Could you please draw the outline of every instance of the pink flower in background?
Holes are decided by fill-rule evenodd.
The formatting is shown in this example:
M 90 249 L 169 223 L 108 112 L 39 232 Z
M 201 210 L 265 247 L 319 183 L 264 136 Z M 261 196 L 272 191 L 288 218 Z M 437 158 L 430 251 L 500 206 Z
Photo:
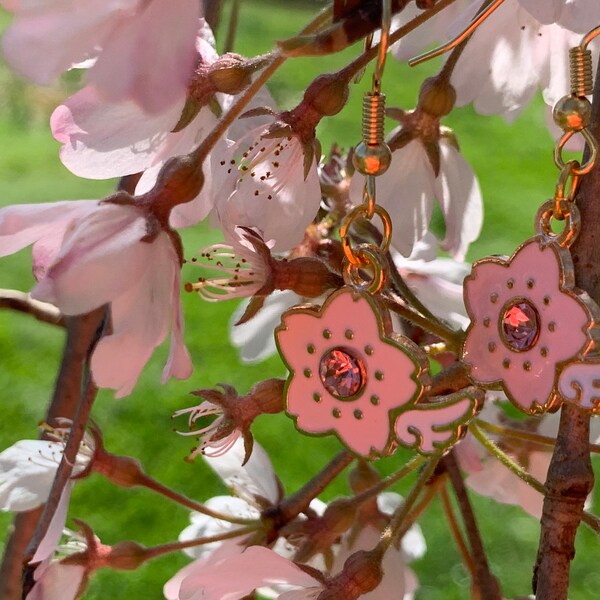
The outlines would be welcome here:
M 465 303 L 472 322 L 468 329 L 463 348 L 463 362 L 471 368 L 470 376 L 475 382 L 486 387 L 501 386 L 508 397 L 520 410 L 532 414 L 546 410 L 556 402 L 555 381 L 557 377 L 557 364 L 572 358 L 589 344 L 588 330 L 590 325 L 590 317 L 584 305 L 573 292 L 567 289 L 562 274 L 563 268 L 559 251 L 552 246 L 542 247 L 535 240 L 524 243 L 509 260 L 493 258 L 482 259 L 474 264 L 472 274 L 465 279 Z
M 208 105 L 203 107 L 183 131 L 172 132 L 180 120 L 186 101 L 187 94 L 182 92 L 175 102 L 159 111 L 149 115 L 132 98 L 113 99 L 109 101 L 95 85 L 87 85 L 56 108 L 51 118 L 51 127 L 55 139 L 63 144 L 60 154 L 63 164 L 76 175 L 93 179 L 111 178 L 140 172 L 155 166 L 159 166 L 171 156 L 188 153 L 218 121 Z M 204 65 L 209 65 L 218 59 L 212 32 L 202 18 L 196 24 L 196 48 L 197 60 Z
M 446 226 L 446 235 L 440 246 L 458 260 L 463 260 L 471 242 L 479 236 L 483 219 L 483 203 L 478 181 L 472 169 L 453 144 L 442 136 L 439 140 L 440 160 L 440 173 L 436 176 L 424 146 L 418 138 L 393 152 L 393 163 L 396 167 L 388 170 L 377 179 L 377 200 L 390 214 L 393 223 L 392 244 L 402 254 L 407 257 L 412 253 L 416 243 L 423 239 L 428 232 L 435 200 L 441 208 Z M 361 204 L 365 177 L 356 171 L 350 185 L 350 197 L 353 204 Z M 389 139 L 393 138 L 400 128 L 391 132 Z
M 297 419 L 297 427 L 303 431 L 315 434 L 335 433 L 352 451 L 367 457 L 373 451 L 384 455 L 390 444 L 390 412 L 412 404 L 420 397 L 421 385 L 418 379 L 421 369 L 407 347 L 386 337 L 372 307 L 365 296 L 357 296 L 343 289 L 329 297 L 319 312 L 309 309 L 291 311 L 283 315 L 282 323 L 276 331 L 277 341 L 282 356 L 290 371 L 287 392 L 287 412 Z
M 22 0 L 1 0 L 2 6 L 15 14 L 15 19 L 3 38 L 4 53 L 8 63 L 21 74 L 41 84 L 49 84 L 60 74 L 78 63 L 90 58 L 96 59 L 88 74 L 88 81 L 96 85 L 102 97 L 109 101 L 131 100 L 150 113 L 160 112 L 184 98 L 196 61 L 195 39 L 201 3 L 188 0 L 45 0 L 33 3 Z
M 321 200 L 321 193 L 316 162 L 314 158 L 305 168 L 305 146 L 298 136 L 291 134 L 287 137 L 275 138 L 265 138 L 261 135 L 268 130 L 268 126 L 261 126 L 246 136 L 253 142 L 242 154 L 241 160 L 235 158 L 242 148 L 241 144 L 231 148 L 231 159 L 216 165 L 215 180 L 228 181 L 227 177 L 234 173 L 234 189 L 223 194 L 215 204 L 214 216 L 226 234 L 231 236 L 236 226 L 245 226 L 260 229 L 265 240 L 274 240 L 273 252 L 287 251 L 301 242 L 306 228 L 316 216 Z
M 62 202 L 36 205 L 12 206 L 0 209 L 0 255 L 8 255 L 34 242 L 35 270 L 43 274 L 32 293 L 35 298 L 53 303 L 66 315 L 84 314 L 107 303 L 111 304 L 111 333 L 100 340 L 92 356 L 91 364 L 94 380 L 98 386 L 116 389 L 116 397 L 123 397 L 131 392 L 143 368 L 154 350 L 171 331 L 171 351 L 163 373 L 163 381 L 172 376 L 184 379 L 192 373 L 191 361 L 183 340 L 183 319 L 180 301 L 180 259 L 171 234 L 163 230 L 153 216 L 134 206 L 92 201 L 82 201 L 75 203 Z

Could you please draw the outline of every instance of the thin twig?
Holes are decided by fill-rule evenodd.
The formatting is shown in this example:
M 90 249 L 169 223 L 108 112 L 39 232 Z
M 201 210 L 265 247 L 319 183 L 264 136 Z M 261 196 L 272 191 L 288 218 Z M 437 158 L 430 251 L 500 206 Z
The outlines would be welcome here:
M 4 289 L 0 289 L 0 309 L 9 309 L 29 314 L 38 320 L 47 323 L 64 327 L 65 325 L 63 316 L 57 307 L 51 304 L 32 299 L 30 294 L 16 290 Z
M 486 554 L 475 517 L 459 467 L 453 452 L 452 451 L 443 458 L 443 463 L 449 475 L 458 503 L 471 549 L 471 553 L 474 563 L 475 585 L 479 592 L 482 600 L 501 600 L 502 596 L 498 582 L 490 570 Z
M 445 486 L 439 489 L 440 497 L 446 518 L 448 524 L 462 559 L 473 581 L 475 578 L 475 566 L 461 531 L 448 494 L 447 487 Z

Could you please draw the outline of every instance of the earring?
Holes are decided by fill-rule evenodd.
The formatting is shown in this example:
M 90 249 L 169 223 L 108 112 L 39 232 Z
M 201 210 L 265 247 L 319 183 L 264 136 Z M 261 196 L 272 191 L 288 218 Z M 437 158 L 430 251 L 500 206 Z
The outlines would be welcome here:
M 574 200 L 581 177 L 590 171 L 596 160 L 597 143 L 587 128 L 591 119 L 591 106 L 586 97 L 593 90 L 591 54 L 586 45 L 600 32 L 598 28 L 585 37 L 581 45 L 570 50 L 571 72 L 571 95 L 561 98 L 554 109 L 554 120 L 565 131 L 555 148 L 554 157 L 560 173 L 553 199 L 544 203 L 537 212 L 535 223 L 536 235 L 521 245 L 509 259 L 486 258 L 476 262 L 464 285 L 465 304 L 471 320 L 462 349 L 462 360 L 470 370 L 470 378 L 476 385 L 486 388 L 502 388 L 516 408 L 530 415 L 556 410 L 565 399 L 593 411 L 599 410 L 598 385 L 600 381 L 600 362 L 587 358 L 587 354 L 594 348 L 600 309 L 586 294 L 576 288 L 572 261 L 569 249 L 577 237 L 580 227 L 579 212 Z M 576 160 L 565 162 L 561 156 L 565 144 L 576 132 L 583 136 L 590 150 L 590 156 L 583 166 Z M 565 222 L 561 233 L 553 233 L 554 221 Z
M 384 0 L 382 31 L 378 60 L 373 79 L 372 91 L 365 94 L 363 102 L 363 141 L 356 149 L 353 160 L 357 170 L 366 176 L 363 202 L 347 215 L 339 230 L 344 252 L 344 286 L 330 295 L 321 306 L 300 306 L 291 308 L 282 315 L 282 322 L 275 332 L 278 350 L 290 372 L 285 391 L 286 411 L 301 432 L 316 435 L 334 433 L 349 450 L 363 457 L 372 458 L 389 454 L 399 444 L 426 454 L 444 451 L 460 438 L 468 421 L 477 412 L 476 396 L 467 392 L 452 395 L 436 402 L 427 398 L 429 379 L 427 358 L 423 350 L 407 338 L 393 331 L 390 316 L 380 297 L 386 288 L 388 272 L 387 252 L 391 242 L 392 224 L 388 213 L 376 203 L 376 177 L 386 171 L 391 161 L 391 153 L 384 141 L 385 95 L 380 92 L 391 17 L 390 0 Z M 379 246 L 370 243 L 352 244 L 349 227 L 359 219 L 372 220 L 376 215 L 382 222 L 382 240 Z

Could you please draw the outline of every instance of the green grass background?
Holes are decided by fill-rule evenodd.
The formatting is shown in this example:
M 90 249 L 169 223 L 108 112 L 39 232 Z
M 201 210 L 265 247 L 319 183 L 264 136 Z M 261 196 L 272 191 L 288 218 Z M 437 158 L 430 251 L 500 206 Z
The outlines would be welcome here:
M 170 415 L 175 410 L 195 403 L 189 391 L 227 381 L 244 394 L 257 380 L 285 374 L 281 361 L 276 356 L 257 365 L 239 365 L 235 351 L 228 345 L 229 318 L 235 306 L 231 302 L 208 304 L 187 293 L 183 297 L 187 333 L 186 337 L 196 368 L 191 380 L 159 385 L 160 372 L 166 357 L 166 347 L 157 350 L 130 398 L 115 400 L 109 392 L 100 393 L 93 414 L 104 430 L 108 450 L 138 457 L 152 476 L 199 501 L 225 491 L 222 485 L 203 463 L 188 464 L 183 460 L 192 445 L 189 439 L 175 435 Z M 498 117 L 480 117 L 469 107 L 457 109 L 445 122 L 455 129 L 462 151 L 479 176 L 485 202 L 486 217 L 483 233 L 469 253 L 470 260 L 489 254 L 510 254 L 516 245 L 533 234 L 533 219 L 539 204 L 551 195 L 557 173 L 552 160 L 553 142 L 544 125 L 542 100 L 537 99 L 511 127 Z M 20 81 L 4 68 L 0 69 L 0 205 L 100 197 L 111 190 L 114 182 L 81 180 L 72 175 L 58 162 L 58 145 L 51 137 L 46 117 L 65 91 L 41 90 Z M 44 414 L 61 354 L 64 332 L 23 315 L 0 312 L 0 449 L 20 439 L 37 437 L 37 424 Z M 188 511 L 142 489 L 123 491 L 94 475 L 76 485 L 70 515 L 87 520 L 105 544 L 129 538 L 148 545 L 172 541 L 188 522 Z M 540 525 L 517 508 L 498 505 L 487 498 L 474 498 L 493 571 L 501 578 L 505 597 L 528 594 Z M 340 449 L 334 438 L 299 437 L 286 417 L 268 416 L 258 419 L 254 429 L 257 440 L 267 448 L 288 493 L 297 489 Z M 434 501 L 420 522 L 429 548 L 425 557 L 413 564 L 421 583 L 417 600 L 458 600 L 469 596 L 469 578 L 459 559 L 438 502 Z M 236 50 L 249 56 L 270 50 L 273 40 L 289 37 L 313 15 L 315 3 L 255 0 L 243 3 Z M 180 554 L 156 560 L 133 573 L 97 572 L 85 597 L 89 600 L 161 599 L 163 583 L 188 561 Z M 340 54 L 325 58 L 289 60 L 273 79 L 271 89 L 283 109 L 295 106 L 306 86 L 318 74 L 342 67 L 360 50 L 357 45 Z M 573 567 L 571 600 L 594 598 L 600 583 L 597 538 L 584 528 L 578 535 L 578 553 Z M 369 72 L 355 89 L 343 113 L 322 123 L 319 133 L 325 151 L 335 141 L 347 148 L 357 143 L 360 133 L 360 97 L 371 76 Z M 389 105 L 413 108 L 420 80 L 437 69 L 432 63 L 412 70 L 389 59 L 384 83 Z M 28 290 L 32 283 L 29 251 L 0 261 L 0 287 Z M 184 234 L 187 255 L 220 236 L 203 224 Z M 377 464 L 384 474 L 398 468 L 408 459 L 408 453 L 401 452 Z M 326 501 L 348 490 L 343 476 L 322 496 Z M 0 512 L 0 542 L 4 537 L 12 517 Z M 194 278 L 193 270 L 186 266 L 183 279 Z M 410 481 L 395 488 L 406 493 Z M 6 26 L 9 18 L 0 14 L 1 23 Z

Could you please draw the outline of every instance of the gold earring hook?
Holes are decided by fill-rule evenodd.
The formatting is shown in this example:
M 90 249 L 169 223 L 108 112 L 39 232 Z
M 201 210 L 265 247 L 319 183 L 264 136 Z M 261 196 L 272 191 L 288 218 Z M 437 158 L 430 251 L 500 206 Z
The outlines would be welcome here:
M 373 91 L 379 93 L 381 89 L 381 81 L 383 74 L 389 43 L 389 38 L 391 26 L 392 15 L 391 4 L 391 0 L 382 0 L 382 10 L 381 33 L 380 38 L 378 58 L 373 77 Z
M 408 64 L 412 67 L 445 53 L 451 50 L 457 46 L 468 37 L 504 2 L 504 0 L 495 0 L 482 11 L 478 13 L 466 29 L 455 38 L 443 45 L 430 51 L 426 52 L 408 60 Z

